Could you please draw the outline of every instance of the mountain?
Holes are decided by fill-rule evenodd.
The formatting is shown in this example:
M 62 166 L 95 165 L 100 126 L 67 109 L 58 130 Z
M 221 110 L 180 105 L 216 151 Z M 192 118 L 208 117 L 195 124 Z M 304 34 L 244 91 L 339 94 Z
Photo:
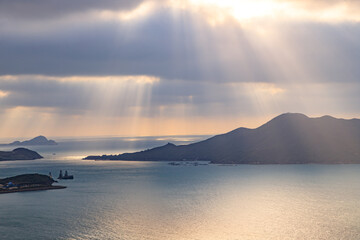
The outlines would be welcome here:
M 0 161 L 5 161 L 24 160 L 32 160 L 44 158 L 36 152 L 25 148 L 17 148 L 12 151 L 0 151 Z
M 225 134 L 218 135 L 203 141 L 187 145 L 176 146 L 170 143 L 164 146 L 144 151 L 133 153 L 126 153 L 118 155 L 89 156 L 84 159 L 104 160 L 133 160 L 156 161 L 180 161 L 184 160 L 188 161 L 201 160 L 211 161 L 212 163 L 235 164 L 283 164 L 306 163 L 360 163 L 360 119 L 355 119 L 347 120 L 334 118 L 330 116 L 325 116 L 318 118 L 310 118 L 305 115 L 297 113 L 287 113 L 276 117 L 263 125 L 255 129 L 239 128 Z
M 48 140 L 46 137 L 42 136 L 38 136 L 34 138 L 33 139 L 20 142 L 21 141 L 15 141 L 11 143 L 7 144 L 1 144 L 1 146 L 27 146 L 44 145 L 57 145 L 57 143 L 53 140 Z

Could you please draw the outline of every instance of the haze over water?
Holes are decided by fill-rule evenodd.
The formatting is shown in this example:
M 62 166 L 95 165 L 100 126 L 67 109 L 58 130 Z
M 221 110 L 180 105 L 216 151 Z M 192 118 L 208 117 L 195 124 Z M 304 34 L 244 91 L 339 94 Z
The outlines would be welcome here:
M 360 218 L 360 165 L 241 165 L 171 166 L 166 163 L 144 162 L 85 161 L 64 157 L 67 153 L 63 153 L 61 157 L 32 161 L 0 162 L 0 178 L 19 174 L 36 172 L 46 174 L 51 171 L 56 178 L 60 169 L 68 171 L 76 176 L 73 181 L 62 181 L 58 184 L 68 185 L 68 189 L 60 190 L 16 193 L 0 195 L 0 234 L 3 239 L 202 239 L 345 239 L 358 239 L 360 235 L 360 226 L 358 222 Z

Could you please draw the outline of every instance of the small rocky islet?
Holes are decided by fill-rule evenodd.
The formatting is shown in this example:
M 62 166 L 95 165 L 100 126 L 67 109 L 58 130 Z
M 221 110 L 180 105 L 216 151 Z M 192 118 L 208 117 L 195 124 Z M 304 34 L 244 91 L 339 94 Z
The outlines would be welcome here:
M 6 178 L 0 179 L 0 194 L 5 193 L 21 192 L 28 191 L 50 190 L 57 189 L 62 189 L 66 188 L 66 186 L 54 185 L 52 184 L 58 182 L 54 180 L 50 174 L 48 175 L 39 174 L 35 173 L 37 174 L 24 174 Z

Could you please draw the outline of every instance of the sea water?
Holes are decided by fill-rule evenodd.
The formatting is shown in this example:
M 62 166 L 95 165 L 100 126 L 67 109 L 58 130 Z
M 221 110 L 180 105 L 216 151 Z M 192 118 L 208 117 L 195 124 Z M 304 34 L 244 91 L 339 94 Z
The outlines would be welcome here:
M 360 165 L 225 165 L 173 166 L 166 163 L 155 162 L 103 161 L 85 161 L 78 158 L 65 157 L 64 151 L 61 156 L 56 155 L 40 160 L 30 161 L 0 162 L 0 178 L 25 173 L 38 173 L 47 174 L 51 172 L 56 177 L 60 170 L 66 170 L 75 176 L 74 180 L 62 180 L 57 184 L 66 185 L 67 189 L 5 194 L 0 194 L 0 239 L 156 239 L 202 239 L 206 240 L 233 239 L 334 239 L 359 240 L 360 236 Z

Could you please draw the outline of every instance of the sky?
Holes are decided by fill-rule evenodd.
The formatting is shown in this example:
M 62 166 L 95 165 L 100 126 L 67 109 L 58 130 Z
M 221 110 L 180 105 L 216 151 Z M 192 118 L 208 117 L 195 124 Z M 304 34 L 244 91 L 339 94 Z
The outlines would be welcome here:
M 360 118 L 360 1 L 354 0 L 182 0 L 31 0 L 0 0 L 0 137 L 33 137 L 41 134 L 47 136 L 141 136 L 214 134 L 223 133 L 239 127 L 256 127 L 282 113 L 297 112 L 313 116 L 330 115 L 343 118 Z

